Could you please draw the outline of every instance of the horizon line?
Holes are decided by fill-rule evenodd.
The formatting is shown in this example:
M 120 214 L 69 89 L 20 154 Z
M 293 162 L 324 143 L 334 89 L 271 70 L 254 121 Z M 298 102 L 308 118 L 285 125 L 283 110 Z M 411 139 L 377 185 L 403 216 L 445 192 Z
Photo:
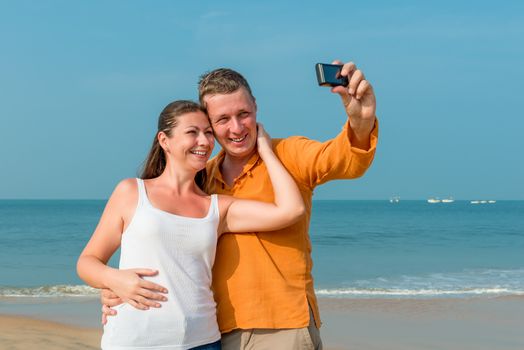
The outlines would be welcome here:
M 0 201 L 25 201 L 23 200 L 32 201 L 98 201 L 107 201 L 109 198 L 0 198 Z M 349 199 L 333 198 L 313 198 L 312 201 L 386 201 L 390 202 L 391 198 L 379 198 L 381 199 L 373 198 L 353 198 Z M 453 199 L 455 202 L 468 201 L 482 201 L 486 200 L 505 201 L 524 201 L 524 198 L 520 199 L 511 199 L 483 197 L 474 197 L 476 198 L 460 199 L 455 198 Z M 399 202 L 406 201 L 425 201 L 435 197 L 430 197 L 428 198 L 416 198 L 400 199 Z M 446 204 L 452 204 L 450 203 L 443 203 Z M 433 204 L 439 204 L 438 202 Z

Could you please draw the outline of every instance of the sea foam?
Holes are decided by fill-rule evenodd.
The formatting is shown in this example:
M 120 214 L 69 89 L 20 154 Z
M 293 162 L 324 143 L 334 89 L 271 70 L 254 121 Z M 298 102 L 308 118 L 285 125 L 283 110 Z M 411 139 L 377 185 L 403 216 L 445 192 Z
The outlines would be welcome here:
M 48 286 L 25 287 L 0 287 L 0 297 L 76 297 L 95 296 L 99 295 L 99 291 L 97 289 L 84 285 L 46 285 Z
M 521 295 L 524 295 L 524 290 L 513 290 L 505 288 L 483 288 L 456 290 L 421 289 L 417 290 L 401 289 L 366 289 L 344 288 L 336 288 L 334 289 L 320 289 L 316 290 L 317 296 L 324 297 L 353 298 L 408 298 L 412 297 L 419 298 L 423 297 L 430 298 L 453 297 L 486 296 Z
M 524 295 L 524 269 L 507 270 L 491 269 L 466 269 L 459 272 L 436 273 L 421 275 L 403 275 L 395 277 L 382 277 L 371 279 L 354 281 L 343 286 L 334 286 L 330 288 L 318 288 L 316 292 L 318 296 L 331 297 L 356 298 L 376 297 L 387 298 L 400 298 L 404 297 L 427 298 L 484 296 Z

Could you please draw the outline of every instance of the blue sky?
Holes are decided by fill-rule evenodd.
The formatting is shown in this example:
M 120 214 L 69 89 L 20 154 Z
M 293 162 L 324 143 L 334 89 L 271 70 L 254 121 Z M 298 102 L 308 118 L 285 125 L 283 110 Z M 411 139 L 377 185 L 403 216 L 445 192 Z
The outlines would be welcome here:
M 431 2 L 376 1 L 335 3 L 266 1 L 257 4 L 237 1 L 195 1 L 187 4 L 171 1 L 0 1 L 0 121 L 0 156 L 1 164 L 0 198 L 107 198 L 119 179 L 135 176 L 154 136 L 157 115 L 168 102 L 177 99 L 197 99 L 197 78 L 205 71 L 224 66 L 238 70 L 248 78 L 259 105 L 258 117 L 274 138 L 300 134 L 323 141 L 338 133 L 345 119 L 339 98 L 315 83 L 314 64 L 338 59 L 355 61 L 375 87 L 381 129 L 379 146 L 374 164 L 363 179 L 329 183 L 316 189 L 316 199 L 387 199 L 394 194 L 406 199 L 452 196 L 458 199 L 524 199 L 524 139 L 523 84 L 524 78 L 524 5 L 518 1 L 492 2 L 435 1 Z

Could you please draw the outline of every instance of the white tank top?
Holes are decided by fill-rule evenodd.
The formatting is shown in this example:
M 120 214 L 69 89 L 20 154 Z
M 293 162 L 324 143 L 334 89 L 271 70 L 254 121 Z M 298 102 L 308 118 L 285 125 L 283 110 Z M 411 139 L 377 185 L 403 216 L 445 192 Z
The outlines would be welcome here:
M 137 178 L 139 195 L 136 211 L 129 225 L 122 236 L 119 269 L 142 268 L 155 269 L 159 271 L 158 275 L 144 278 L 168 288 L 167 301 L 162 303 L 162 307 L 141 311 L 126 303 L 116 306 L 117 315 L 108 318 L 102 339 L 102 349 L 163 349 L 187 349 L 219 340 L 220 336 L 216 318 L 216 306 L 211 289 L 211 271 L 215 257 L 219 219 L 217 196 L 212 194 L 210 209 L 205 218 L 194 218 L 179 216 L 153 207 L 148 199 L 143 180 Z

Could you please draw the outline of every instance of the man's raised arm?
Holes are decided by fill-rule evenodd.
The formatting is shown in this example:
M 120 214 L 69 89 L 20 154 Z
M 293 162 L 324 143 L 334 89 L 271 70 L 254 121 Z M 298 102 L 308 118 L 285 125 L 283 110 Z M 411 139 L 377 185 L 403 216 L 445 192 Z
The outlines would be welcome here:
M 347 118 L 342 131 L 332 139 L 321 142 L 298 136 L 285 139 L 277 143 L 276 151 L 283 164 L 293 175 L 296 181 L 312 190 L 318 185 L 334 179 L 350 179 L 362 176 L 370 166 L 373 160 L 378 137 L 378 124 L 376 118 L 376 100 L 372 86 L 365 78 L 363 73 L 358 69 L 354 63 L 350 62 L 343 65 L 341 74 L 348 77 L 349 83 L 347 87 L 341 86 L 333 87 L 331 91 L 340 95 Z M 341 61 L 334 61 L 333 64 L 341 64 Z

